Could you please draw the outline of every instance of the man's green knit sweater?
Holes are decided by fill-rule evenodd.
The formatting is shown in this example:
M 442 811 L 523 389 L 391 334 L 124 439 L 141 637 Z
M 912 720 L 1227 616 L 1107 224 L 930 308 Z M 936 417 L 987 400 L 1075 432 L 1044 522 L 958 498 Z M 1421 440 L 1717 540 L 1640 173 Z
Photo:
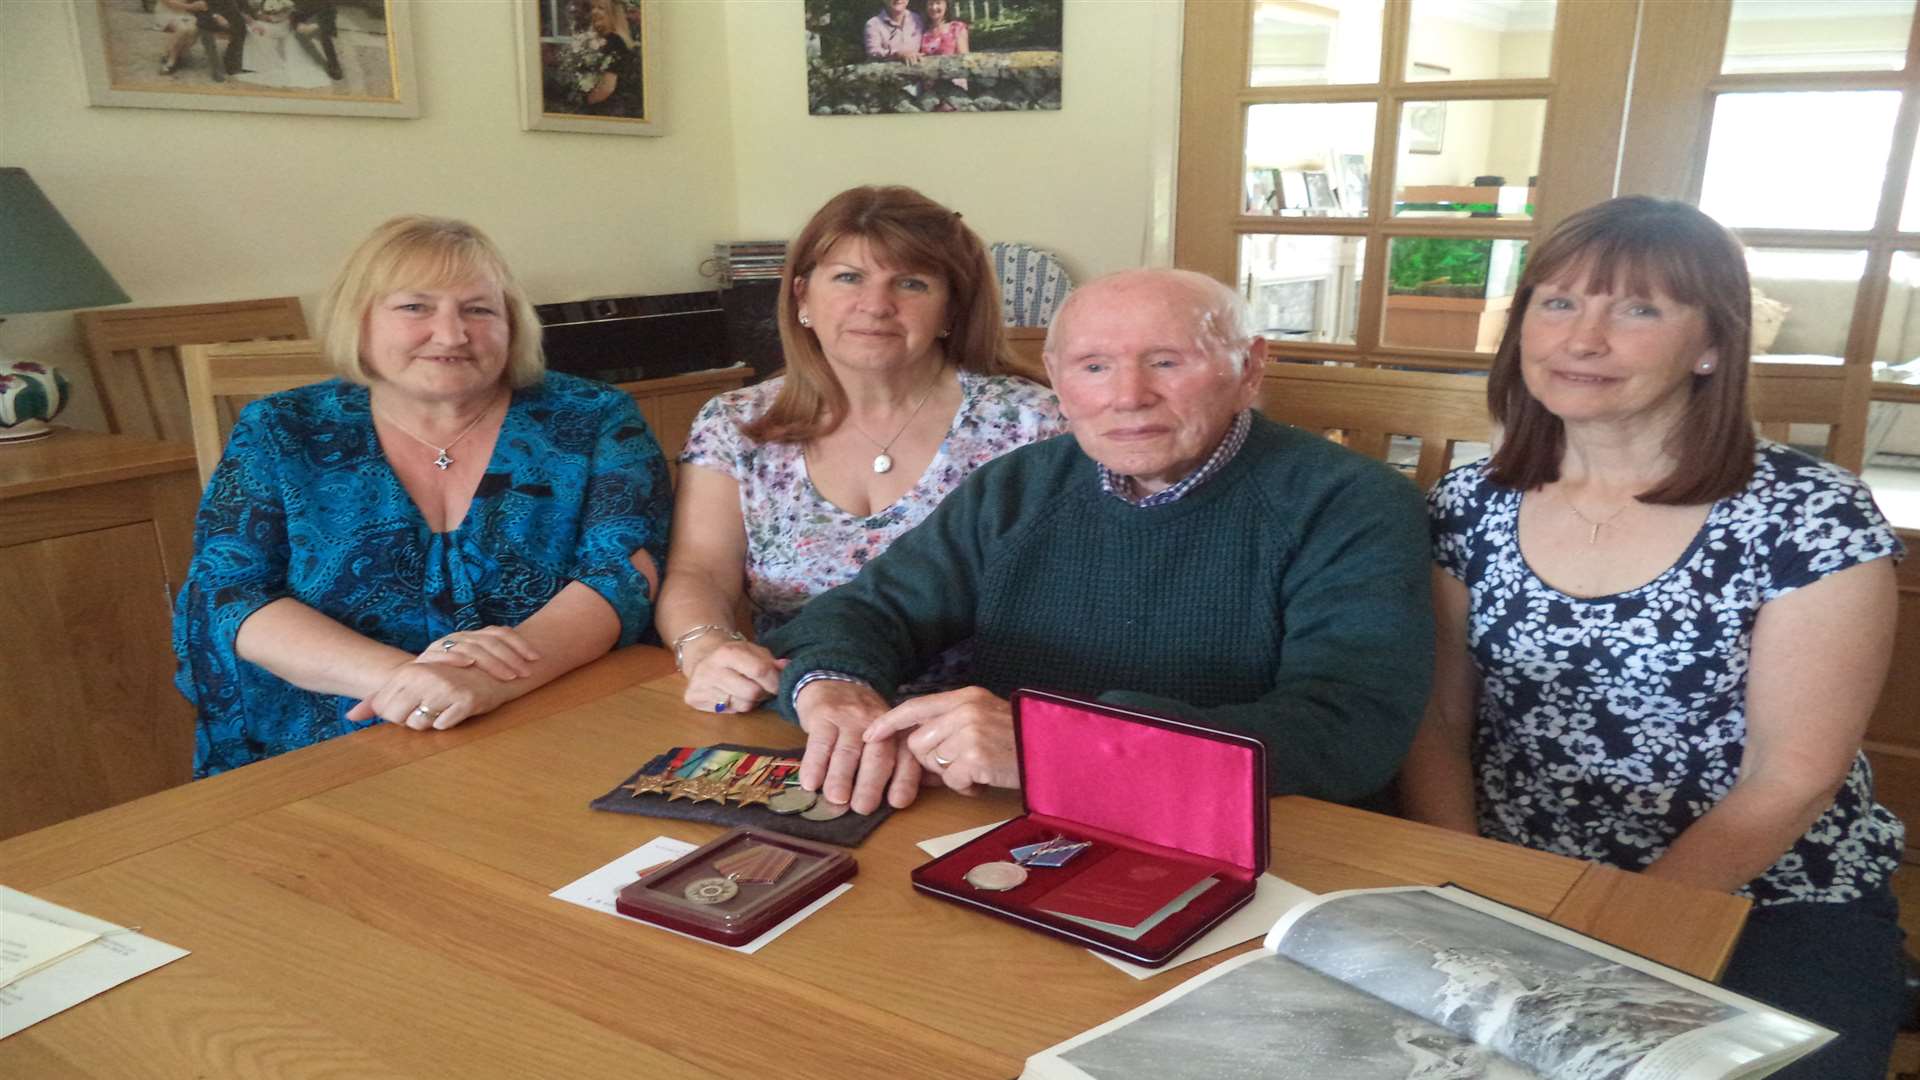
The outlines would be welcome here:
M 1427 527 L 1419 491 L 1394 471 L 1318 437 L 1256 416 L 1245 445 L 1221 471 L 1169 506 L 1141 509 L 1102 491 L 1095 466 L 1070 435 L 1020 448 L 978 470 L 926 520 L 865 566 L 856 579 L 813 600 L 764 644 L 789 659 L 778 703 L 790 717 L 793 684 L 809 671 L 832 670 L 865 678 L 885 697 L 945 647 L 974 638 L 973 682 L 1002 697 L 1023 686 L 1083 696 L 1253 734 L 1267 744 L 1270 790 L 1348 801 L 1376 792 L 1391 779 L 1410 742 L 1427 696 L 1433 655 Z

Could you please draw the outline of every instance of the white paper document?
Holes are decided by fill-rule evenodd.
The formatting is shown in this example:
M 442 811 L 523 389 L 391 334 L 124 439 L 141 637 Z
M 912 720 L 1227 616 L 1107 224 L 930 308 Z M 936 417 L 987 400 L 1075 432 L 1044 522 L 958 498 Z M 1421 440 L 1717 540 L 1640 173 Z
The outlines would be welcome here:
M 1280 914 L 1316 895 L 1272 874 L 1264 874 L 1256 883 L 1255 896 L 1247 904 L 1158 968 L 1149 968 L 1091 950 L 1089 954 L 1137 979 L 1146 979 L 1266 934 Z M 1004 823 L 995 823 L 921 841 L 917 846 L 935 858 L 958 848 Z
M 0 916 L 0 986 L 4 986 L 45 967 L 74 952 L 100 937 L 99 933 L 77 929 L 45 920 L 24 912 L 12 911 Z
M 696 849 L 699 845 L 667 837 L 656 838 L 550 894 L 554 898 L 598 911 L 657 930 L 744 954 L 754 953 L 852 887 L 850 882 L 837 886 L 752 941 L 740 946 L 729 946 L 624 915 L 617 910 L 615 902 L 619 891 L 636 880 L 639 871 L 658 864 L 676 859 Z
M 0 1038 L 6 1037 L 126 981 L 187 955 L 188 951 L 0 885 L 0 939 L 19 943 L 24 950 L 17 972 L 1 969 L 14 977 L 0 987 Z M 82 944 L 32 965 L 27 958 L 34 950 L 52 948 L 56 940 L 73 940 L 72 934 L 88 938 Z M 16 949 L 0 944 L 0 950 L 11 958 Z M 49 924 L 56 929 L 44 932 L 34 924 Z

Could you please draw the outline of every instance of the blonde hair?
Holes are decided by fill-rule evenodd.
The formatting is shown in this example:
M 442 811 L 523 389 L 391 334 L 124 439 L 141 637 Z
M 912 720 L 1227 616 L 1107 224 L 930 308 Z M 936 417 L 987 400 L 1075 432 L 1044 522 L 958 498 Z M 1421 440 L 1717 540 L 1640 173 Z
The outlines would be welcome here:
M 365 386 L 375 378 L 360 352 L 366 317 L 376 300 L 404 289 L 440 288 L 481 279 L 501 290 L 509 326 L 507 382 L 517 389 L 540 381 L 545 371 L 539 319 L 495 244 L 476 227 L 460 220 L 406 214 L 384 222 L 351 253 L 320 302 L 316 333 L 323 354 L 339 378 Z
M 741 426 L 742 433 L 757 442 L 800 442 L 832 432 L 846 415 L 847 397 L 811 330 L 800 325 L 793 283 L 808 276 L 836 243 L 851 236 L 865 240 L 872 254 L 893 269 L 942 275 L 949 288 L 950 335 L 944 341 L 945 357 L 962 370 L 990 375 L 1011 369 L 1012 355 L 1005 337 L 997 282 L 984 245 L 957 213 L 911 188 L 866 186 L 843 191 L 818 210 L 790 247 L 781 280 L 777 322 L 786 362 L 786 378 L 773 403 L 761 416 Z

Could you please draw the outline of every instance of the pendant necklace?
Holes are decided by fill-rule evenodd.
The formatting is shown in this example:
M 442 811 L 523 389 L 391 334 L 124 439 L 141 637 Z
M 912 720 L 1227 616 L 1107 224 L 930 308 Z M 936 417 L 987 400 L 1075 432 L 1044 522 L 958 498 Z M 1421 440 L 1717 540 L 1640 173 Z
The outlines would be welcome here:
M 852 420 L 851 408 L 848 412 L 848 422 L 852 424 L 857 431 L 880 448 L 880 453 L 874 457 L 871 468 L 875 474 L 884 474 L 890 471 L 895 463 L 889 453 L 891 445 L 901 437 L 930 397 L 944 370 L 944 364 L 935 374 L 906 420 L 890 439 L 883 443 L 873 437 Z
M 1597 521 L 1582 513 L 1572 501 L 1562 494 L 1556 493 L 1563 504 L 1582 522 L 1590 527 L 1589 537 L 1587 542 L 1589 546 L 1594 546 L 1603 527 L 1611 523 L 1633 506 L 1637 500 L 1630 501 L 1606 517 Z
M 463 439 L 491 412 L 492 405 L 488 404 L 466 428 L 443 446 L 421 437 L 402 425 L 390 415 L 380 414 L 383 419 L 398 430 L 425 446 L 436 450 L 437 456 L 432 463 L 438 470 L 445 471 L 455 462 L 447 452 Z

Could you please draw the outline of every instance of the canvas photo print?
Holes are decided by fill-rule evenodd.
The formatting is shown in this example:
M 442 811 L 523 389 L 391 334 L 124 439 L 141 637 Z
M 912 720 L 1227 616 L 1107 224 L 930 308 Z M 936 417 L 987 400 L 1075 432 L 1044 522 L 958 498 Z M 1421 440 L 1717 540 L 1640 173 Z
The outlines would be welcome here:
M 82 0 L 93 5 L 100 44 L 104 46 L 105 78 L 113 90 L 386 101 L 395 99 L 393 45 L 385 0 Z
M 805 0 L 809 111 L 816 115 L 1060 110 L 1063 0 Z

